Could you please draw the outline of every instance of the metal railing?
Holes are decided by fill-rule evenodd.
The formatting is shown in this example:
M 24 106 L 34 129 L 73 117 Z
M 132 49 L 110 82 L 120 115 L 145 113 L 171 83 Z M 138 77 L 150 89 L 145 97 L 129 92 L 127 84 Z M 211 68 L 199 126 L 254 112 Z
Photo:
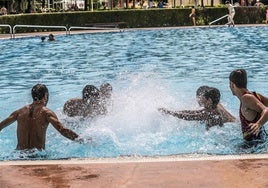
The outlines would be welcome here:
M 69 33 L 69 35 L 72 29 L 85 30 L 119 30 L 119 28 L 112 28 L 98 27 L 84 27 L 76 26 L 72 26 L 68 29 Z
M 16 28 L 20 27 L 29 28 L 47 28 L 60 29 L 64 29 L 66 31 L 66 35 L 68 34 L 68 30 L 67 27 L 63 26 L 52 26 L 38 25 L 15 25 L 13 28 L 13 38 L 15 38 L 15 32 Z
M 228 13 L 227 15 L 225 15 L 209 23 L 209 25 L 210 25 L 219 21 L 226 17 L 228 17 Z
M 13 34 L 12 30 L 13 31 L 11 26 L 7 24 L 0 24 L 0 27 L 9 27 L 10 32 L 10 36 L 12 39 L 12 32 Z
M 66 31 L 66 35 L 70 34 L 71 30 L 75 29 L 80 30 L 118 30 L 122 31 L 121 30 L 117 25 L 111 25 L 114 27 L 103 27 L 106 25 L 100 26 L 90 26 L 86 27 L 78 26 L 72 26 L 68 28 L 65 26 L 55 26 L 37 25 L 17 25 L 13 26 L 13 29 L 10 25 L 6 24 L 0 24 L 0 27 L 9 27 L 10 31 L 10 36 L 11 38 L 15 38 L 16 33 L 16 29 L 19 28 L 43 28 L 60 29 L 64 29 Z

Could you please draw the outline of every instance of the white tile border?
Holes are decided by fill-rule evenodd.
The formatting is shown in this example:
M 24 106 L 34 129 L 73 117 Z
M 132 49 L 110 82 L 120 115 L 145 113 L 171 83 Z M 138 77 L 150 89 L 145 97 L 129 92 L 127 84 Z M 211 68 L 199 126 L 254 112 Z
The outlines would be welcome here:
M 135 157 L 137 156 L 129 157 L 107 158 L 86 158 L 76 159 L 76 158 L 57 160 L 29 160 L 7 161 L 0 161 L 0 166 L 23 165 L 45 165 L 68 164 L 98 164 L 121 163 L 134 163 L 163 162 L 169 162 L 192 161 L 216 161 L 231 160 L 260 159 L 268 159 L 268 154 L 252 154 L 230 155 L 205 155 L 193 154 L 191 155 L 180 155 L 168 156 L 146 157 Z

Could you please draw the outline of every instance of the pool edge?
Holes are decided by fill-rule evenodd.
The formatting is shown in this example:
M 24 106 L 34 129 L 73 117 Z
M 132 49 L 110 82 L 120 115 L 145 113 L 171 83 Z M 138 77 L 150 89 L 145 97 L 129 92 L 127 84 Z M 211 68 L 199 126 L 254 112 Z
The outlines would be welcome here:
M 0 166 L 23 165 L 43 165 L 64 164 L 98 164 L 121 163 L 139 163 L 162 162 L 172 162 L 195 161 L 214 161 L 233 160 L 264 159 L 268 159 L 268 154 L 252 154 L 230 155 L 210 155 L 194 154 L 190 154 L 188 155 L 181 155 L 163 156 L 149 157 L 129 156 L 125 157 L 107 158 L 73 158 L 67 159 L 45 160 L 14 160 L 0 161 Z

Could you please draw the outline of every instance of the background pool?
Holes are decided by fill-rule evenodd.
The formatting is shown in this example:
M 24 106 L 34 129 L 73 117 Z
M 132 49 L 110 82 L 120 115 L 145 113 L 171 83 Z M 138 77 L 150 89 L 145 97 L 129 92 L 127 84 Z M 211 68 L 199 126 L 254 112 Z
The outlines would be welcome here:
M 2 120 L 15 110 L 31 102 L 30 90 L 33 85 L 40 82 L 48 86 L 50 93 L 50 100 L 47 106 L 55 111 L 64 124 L 78 133 L 85 138 L 93 137 L 93 143 L 79 144 L 62 137 L 52 126 L 48 128 L 46 150 L 31 155 L 15 151 L 16 143 L 16 124 L 12 124 L 0 132 L 0 160 L 25 159 L 30 157 L 52 159 L 76 157 L 114 157 L 124 155 L 149 156 L 197 153 L 220 154 L 253 153 L 267 153 L 268 149 L 267 143 L 262 144 L 257 147 L 245 149 L 240 146 L 243 142 L 239 123 L 227 123 L 223 128 L 215 127 L 206 132 L 204 124 L 185 121 L 161 114 L 157 111 L 157 107 L 167 107 L 171 109 L 194 109 L 198 108 L 195 98 L 195 90 L 202 85 L 207 85 L 219 88 L 222 94 L 222 104 L 233 114 L 238 117 L 239 100 L 230 93 L 228 75 L 234 68 L 244 68 L 248 71 L 249 81 L 249 89 L 268 95 L 267 86 L 267 77 L 268 27 L 239 27 L 233 28 L 221 27 L 216 28 L 159 29 L 155 30 L 140 30 L 110 33 L 83 34 L 66 36 L 56 36 L 56 42 L 47 42 L 41 43 L 40 37 L 6 40 L 0 40 L 0 65 L 0 120 Z M 113 97 L 113 107 L 108 115 L 92 119 L 70 118 L 65 116 L 62 112 L 63 105 L 69 98 L 80 97 L 82 89 L 86 84 L 93 84 L 99 87 L 104 81 L 112 84 L 114 90 Z

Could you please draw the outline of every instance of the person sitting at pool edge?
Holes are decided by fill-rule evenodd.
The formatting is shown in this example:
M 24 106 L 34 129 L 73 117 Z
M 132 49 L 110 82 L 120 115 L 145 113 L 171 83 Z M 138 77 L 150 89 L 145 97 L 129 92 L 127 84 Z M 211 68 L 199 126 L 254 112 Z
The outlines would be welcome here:
M 208 130 L 213 126 L 223 126 L 224 123 L 229 122 L 234 122 L 235 118 L 231 115 L 232 118 L 226 116 L 225 111 L 227 111 L 223 108 L 219 108 L 218 105 L 220 101 L 220 93 L 219 89 L 207 87 L 209 88 L 203 87 L 205 88 L 198 89 L 197 92 L 197 97 L 199 105 L 203 107 L 203 109 L 197 110 L 172 111 L 165 108 L 160 108 L 159 111 L 163 112 L 163 113 L 172 115 L 173 116 L 184 120 L 205 122 L 206 126 L 206 130 Z
M 263 140 L 265 139 L 266 132 L 263 126 L 268 120 L 268 110 L 266 107 L 268 104 L 268 99 L 265 97 L 255 92 L 250 92 L 247 88 L 247 73 L 245 69 L 236 69 L 231 72 L 229 76 L 229 81 L 230 87 L 232 94 L 236 96 L 240 101 L 240 108 L 239 113 L 241 124 L 241 128 L 243 135 L 243 137 L 246 141 Z
M 21 150 L 33 149 L 35 148 L 39 150 L 45 149 L 46 133 L 49 123 L 51 123 L 55 129 L 59 132 L 65 137 L 71 140 L 79 140 L 77 134 L 71 130 L 64 127 L 54 112 L 46 107 L 49 98 L 49 94 L 48 90 L 46 86 L 42 84 L 38 84 L 33 87 L 31 92 L 32 94 L 33 102 L 29 105 L 27 105 L 15 111 L 7 118 L 0 123 L 0 132 L 4 128 L 16 121 L 17 121 L 17 139 L 18 141 L 16 149 Z
M 63 111 L 67 116 L 71 117 L 78 116 L 89 117 L 93 117 L 100 114 L 101 113 L 99 108 L 100 106 L 100 93 L 99 89 L 92 85 L 86 85 L 83 89 L 82 94 L 82 98 L 74 98 L 70 99 L 64 104 Z

